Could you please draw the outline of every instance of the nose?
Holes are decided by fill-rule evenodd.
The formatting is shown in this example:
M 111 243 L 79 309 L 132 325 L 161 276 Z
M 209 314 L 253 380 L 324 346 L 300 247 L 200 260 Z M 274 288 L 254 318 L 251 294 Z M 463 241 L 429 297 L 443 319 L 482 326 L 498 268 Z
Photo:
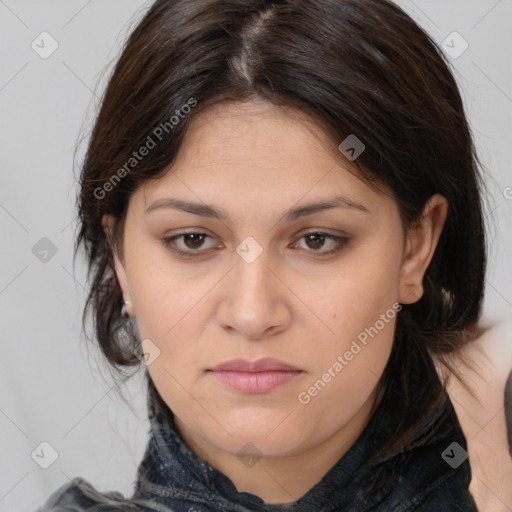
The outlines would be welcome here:
M 235 266 L 224 281 L 224 289 L 221 303 L 217 311 L 217 321 L 223 328 L 236 333 L 242 337 L 257 340 L 284 330 L 288 325 L 291 319 L 291 314 L 286 293 L 288 289 L 283 283 L 275 268 L 270 268 L 266 250 L 254 261 L 249 263 L 235 253 Z

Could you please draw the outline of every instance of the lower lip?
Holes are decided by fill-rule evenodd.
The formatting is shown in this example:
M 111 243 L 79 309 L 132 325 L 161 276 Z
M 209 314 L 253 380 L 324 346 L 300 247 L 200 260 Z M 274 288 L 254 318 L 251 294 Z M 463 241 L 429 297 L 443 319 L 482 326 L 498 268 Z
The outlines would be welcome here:
M 230 371 L 220 371 L 212 370 L 212 375 L 221 382 L 229 386 L 242 392 L 255 394 L 267 392 L 281 385 L 288 383 L 303 372 L 297 371 L 272 371 L 252 372 Z

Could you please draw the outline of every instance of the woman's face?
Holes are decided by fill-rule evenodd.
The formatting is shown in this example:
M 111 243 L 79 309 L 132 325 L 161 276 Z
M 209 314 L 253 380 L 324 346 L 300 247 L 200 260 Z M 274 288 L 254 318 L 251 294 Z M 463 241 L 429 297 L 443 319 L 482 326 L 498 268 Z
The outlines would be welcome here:
M 213 107 L 193 119 L 176 162 L 165 176 L 138 189 L 130 199 L 125 225 L 123 261 L 116 259 L 116 271 L 126 299 L 132 302 L 128 312 L 134 314 L 148 359 L 150 376 L 163 399 L 174 413 L 180 430 L 217 450 L 234 455 L 252 451 L 267 457 L 289 456 L 313 448 L 357 422 L 361 425 L 368 419 L 378 383 L 390 354 L 399 303 L 415 302 L 421 295 L 421 279 L 432 253 L 431 246 L 420 237 L 408 249 L 396 202 L 387 195 L 377 193 L 346 169 L 349 163 L 340 153 L 337 159 L 303 121 L 274 106 L 253 103 Z M 274 360 L 258 366 L 265 357 Z

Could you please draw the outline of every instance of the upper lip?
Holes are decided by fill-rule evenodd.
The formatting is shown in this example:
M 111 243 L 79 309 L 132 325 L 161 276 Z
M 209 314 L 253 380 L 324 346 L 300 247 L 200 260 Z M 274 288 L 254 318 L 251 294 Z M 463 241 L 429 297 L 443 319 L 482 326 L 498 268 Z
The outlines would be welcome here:
M 263 358 L 256 361 L 250 361 L 242 359 L 236 359 L 224 362 L 211 369 L 214 371 L 227 371 L 250 372 L 279 371 L 299 371 L 297 368 L 282 361 L 272 358 Z

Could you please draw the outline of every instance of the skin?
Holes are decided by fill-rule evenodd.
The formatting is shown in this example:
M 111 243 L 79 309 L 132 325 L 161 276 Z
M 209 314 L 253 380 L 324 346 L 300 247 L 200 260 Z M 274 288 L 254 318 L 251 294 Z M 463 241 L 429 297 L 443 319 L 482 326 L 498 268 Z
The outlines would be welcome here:
M 124 252 L 115 256 L 116 271 L 125 299 L 131 302 L 126 311 L 135 317 L 142 340 L 149 338 L 161 354 L 147 367 L 158 391 L 175 416 L 178 431 L 187 444 L 198 454 L 229 477 L 239 491 L 251 492 L 269 503 L 287 503 L 298 499 L 317 483 L 350 447 L 365 428 L 377 403 L 376 386 L 390 355 L 396 315 L 307 404 L 299 403 L 298 394 L 307 391 L 350 347 L 353 340 L 396 304 L 414 303 L 423 295 L 422 278 L 434 253 L 446 217 L 447 201 L 437 194 L 428 200 L 422 222 L 405 235 L 395 200 L 365 184 L 334 145 L 322 136 L 313 122 L 295 112 L 255 101 L 245 104 L 218 105 L 201 113 L 191 123 L 178 158 L 163 178 L 142 185 L 130 198 L 124 233 Z M 272 356 L 303 371 L 291 381 L 263 394 L 247 394 L 227 387 L 206 370 L 234 358 L 256 360 Z M 170 208 L 158 208 L 144 215 L 144 210 L 159 199 L 168 197 L 208 204 L 225 209 L 231 220 L 222 221 Z M 289 222 L 283 219 L 284 211 L 341 194 L 367 207 L 368 213 L 352 208 L 330 208 Z M 180 237 L 173 246 L 189 252 L 202 251 L 200 256 L 185 259 L 164 246 L 161 240 L 184 231 L 206 233 L 204 240 Z M 249 264 L 235 250 L 250 235 L 263 251 Z M 340 245 L 333 240 L 303 236 L 314 231 L 350 238 L 337 254 L 325 254 Z M 104 228 L 111 233 L 113 218 L 104 216 Z M 255 455 L 250 465 L 241 455 Z

